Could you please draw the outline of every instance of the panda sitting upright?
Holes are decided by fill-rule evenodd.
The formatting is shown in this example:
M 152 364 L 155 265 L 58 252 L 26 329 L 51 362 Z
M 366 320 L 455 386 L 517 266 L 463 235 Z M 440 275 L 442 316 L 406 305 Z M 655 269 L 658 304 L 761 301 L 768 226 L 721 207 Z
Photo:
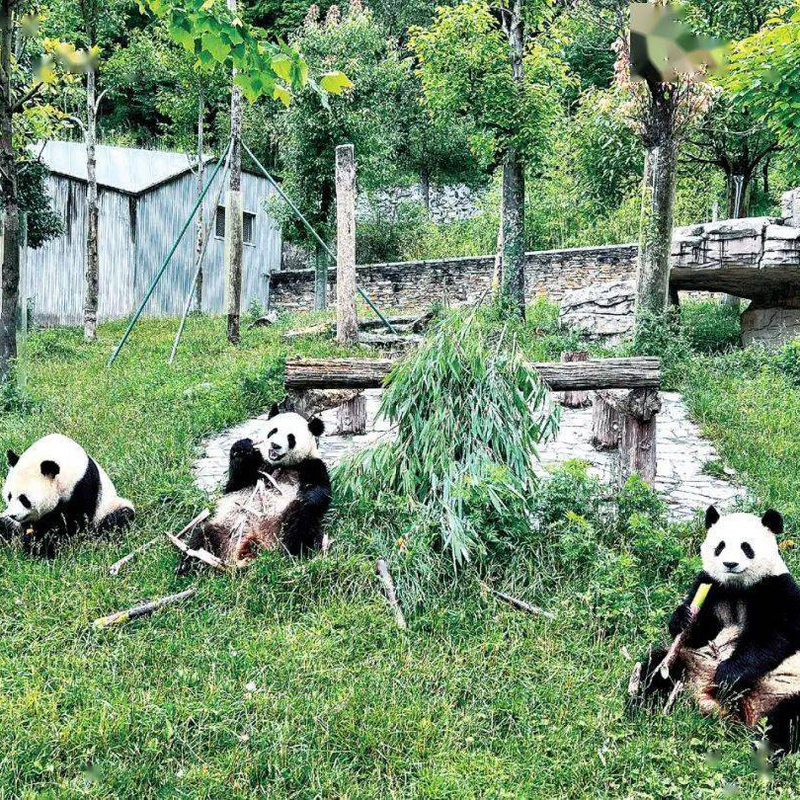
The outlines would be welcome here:
M 118 496 L 113 483 L 105 472 L 77 442 L 62 434 L 51 434 L 38 440 L 20 455 L 11 450 L 7 451 L 9 471 L 1 491 L 8 506 L 0 517 L 0 538 L 9 538 L 20 531 L 25 552 L 52 557 L 59 542 L 73 535 L 80 529 L 88 528 L 101 535 L 129 525 L 134 517 L 134 507 L 129 501 Z
M 784 530 L 782 516 L 771 509 L 760 518 L 753 514 L 735 513 L 721 517 L 712 505 L 705 515 L 707 534 L 701 548 L 702 568 L 684 602 L 674 611 L 668 627 L 673 637 L 685 631 L 683 646 L 665 679 L 659 669 L 666 651 L 652 651 L 642 670 L 646 693 L 670 690 L 679 679 L 686 682 L 695 695 L 702 710 L 730 713 L 752 727 L 766 716 L 768 740 L 785 753 L 800 747 L 800 589 L 789 573 L 778 548 L 776 536 Z M 700 584 L 710 584 L 710 590 L 695 619 L 691 620 L 690 605 Z
M 189 550 L 205 549 L 228 566 L 245 566 L 262 550 L 283 549 L 291 555 L 298 555 L 322 544 L 321 522 L 331 502 L 331 488 L 328 470 L 318 454 L 316 438 L 323 433 L 324 425 L 318 417 L 307 420 L 299 414 L 291 412 L 280 413 L 275 403 L 268 414 L 268 433 L 263 441 L 256 444 L 250 439 L 242 439 L 234 443 L 230 452 L 228 482 L 211 519 L 197 527 L 186 544 Z M 184 552 L 177 567 L 177 574 L 186 574 L 197 562 Z

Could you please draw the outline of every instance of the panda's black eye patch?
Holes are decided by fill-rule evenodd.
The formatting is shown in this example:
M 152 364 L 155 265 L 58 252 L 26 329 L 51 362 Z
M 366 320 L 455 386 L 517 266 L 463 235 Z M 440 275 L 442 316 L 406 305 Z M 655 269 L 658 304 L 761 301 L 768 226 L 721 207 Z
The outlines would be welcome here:
M 749 559 L 753 559 L 755 554 L 754 550 L 750 544 L 746 542 L 742 542 L 741 548 L 744 553 Z
M 276 434 L 278 429 L 277 428 L 273 428 L 268 434 L 268 437 L 266 438 L 270 438 L 275 434 Z
M 21 494 L 18 498 L 20 502 L 26 509 L 30 509 L 31 507 L 31 503 L 25 494 Z
M 720 541 L 716 548 L 715 547 L 714 554 L 715 556 L 719 556 L 724 549 L 725 545 L 724 541 Z
M 296 443 L 296 439 L 295 435 L 290 433 L 287 437 L 288 445 L 289 449 L 293 449 L 295 447 Z

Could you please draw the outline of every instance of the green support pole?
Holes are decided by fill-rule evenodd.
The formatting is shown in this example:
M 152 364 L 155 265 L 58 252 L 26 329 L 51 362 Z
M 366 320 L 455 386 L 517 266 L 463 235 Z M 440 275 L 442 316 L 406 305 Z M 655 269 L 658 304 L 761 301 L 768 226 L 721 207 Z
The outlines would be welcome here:
M 323 249 L 327 252 L 335 265 L 337 261 L 336 256 L 314 229 L 306 218 L 298 208 L 283 191 L 279 185 L 267 171 L 244 142 L 242 142 L 242 147 L 251 159 L 273 186 L 281 197 L 290 207 Z M 396 334 L 397 332 L 376 306 L 365 292 L 358 286 L 356 288 L 360 295 L 379 318 L 391 333 Z
M 230 140 L 223 154 L 218 160 L 217 164 L 206 185 L 187 218 L 173 245 L 152 282 L 129 324 L 121 340 L 107 361 L 107 368 L 113 364 L 122 348 L 125 344 L 133 328 L 140 317 L 146 304 L 152 295 L 158 283 L 163 275 L 192 220 L 223 164 L 226 158 L 231 145 Z

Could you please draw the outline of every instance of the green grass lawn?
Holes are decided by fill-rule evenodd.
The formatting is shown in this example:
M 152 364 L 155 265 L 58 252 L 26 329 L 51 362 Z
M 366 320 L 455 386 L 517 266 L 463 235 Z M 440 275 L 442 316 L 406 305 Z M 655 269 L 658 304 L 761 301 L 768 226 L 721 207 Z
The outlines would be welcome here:
M 288 353 L 278 328 L 246 331 L 241 348 L 226 346 L 221 319 L 192 320 L 175 367 L 165 366 L 175 321 L 147 321 L 140 326 L 112 370 L 103 367 L 122 326 L 102 326 L 98 343 L 86 346 L 77 331 L 46 331 L 30 338 L 24 376 L 34 404 L 29 412 L 2 415 L 0 445 L 20 450 L 46 432 L 59 431 L 80 440 L 114 478 L 119 491 L 137 504 L 138 520 L 120 542 L 74 542 L 52 562 L 24 558 L 18 546 L 0 549 L 0 797 L 454 797 L 718 797 L 738 788 L 741 797 L 796 796 L 800 772 L 797 758 L 785 760 L 769 783 L 751 762 L 747 731 L 700 715 L 685 701 L 670 715 L 625 712 L 623 697 L 631 665 L 624 654 L 641 652 L 651 637 L 640 628 L 610 632 L 594 618 L 575 582 L 536 592 L 536 575 L 528 576 L 532 599 L 555 610 L 554 621 L 509 610 L 470 587 L 438 596 L 426 608 L 410 617 L 408 632 L 398 631 L 373 578 L 367 531 L 349 531 L 349 546 L 334 547 L 329 558 L 294 561 L 267 553 L 245 574 L 178 579 L 173 574 L 176 554 L 166 543 L 138 558 L 116 579 L 106 568 L 130 548 L 164 531 L 178 529 L 208 501 L 192 484 L 190 465 L 200 439 L 259 412 L 282 393 L 282 359 Z M 693 410 L 721 444 L 724 455 L 767 500 L 789 511 L 792 524 L 800 524 L 796 476 L 800 391 L 753 373 L 738 381 L 720 376 L 715 359 L 696 359 L 688 391 Z M 116 630 L 93 631 L 89 621 L 141 599 L 179 590 L 192 583 L 199 587 L 196 598 Z M 344 354 L 331 342 L 312 339 L 292 343 L 292 353 Z M 658 618 L 669 609 L 661 593 L 645 610 Z

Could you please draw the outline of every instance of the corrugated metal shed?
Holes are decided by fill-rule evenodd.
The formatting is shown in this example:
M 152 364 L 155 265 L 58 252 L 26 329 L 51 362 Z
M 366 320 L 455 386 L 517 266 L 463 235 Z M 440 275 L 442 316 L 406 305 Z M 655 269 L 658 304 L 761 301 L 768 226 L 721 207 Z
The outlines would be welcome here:
M 139 302 L 178 234 L 198 195 L 189 157 L 184 154 L 97 145 L 100 216 L 100 319 L 127 317 Z M 35 322 L 45 325 L 76 325 L 82 322 L 86 218 L 86 176 L 85 149 L 80 142 L 47 142 L 40 155 L 53 173 L 47 182 L 55 211 L 63 216 L 66 232 L 37 250 L 28 250 L 22 293 L 33 300 Z M 244 212 L 253 216 L 249 221 L 251 236 L 244 249 L 242 302 L 245 309 L 254 299 L 266 302 L 268 275 L 280 268 L 281 236 L 279 227 L 264 209 L 264 203 L 275 191 L 264 177 L 244 171 L 242 178 Z M 195 227 L 190 225 L 154 295 L 145 309 L 146 315 L 179 316 L 193 272 Z M 213 234 L 204 261 L 203 310 L 211 314 L 224 312 L 223 240 Z M 217 210 L 211 208 L 221 176 L 220 172 L 203 203 L 205 224 Z M 216 160 L 209 156 L 205 164 L 210 165 Z M 220 204 L 224 209 L 224 189 Z M 206 180 L 212 171 L 206 168 Z

